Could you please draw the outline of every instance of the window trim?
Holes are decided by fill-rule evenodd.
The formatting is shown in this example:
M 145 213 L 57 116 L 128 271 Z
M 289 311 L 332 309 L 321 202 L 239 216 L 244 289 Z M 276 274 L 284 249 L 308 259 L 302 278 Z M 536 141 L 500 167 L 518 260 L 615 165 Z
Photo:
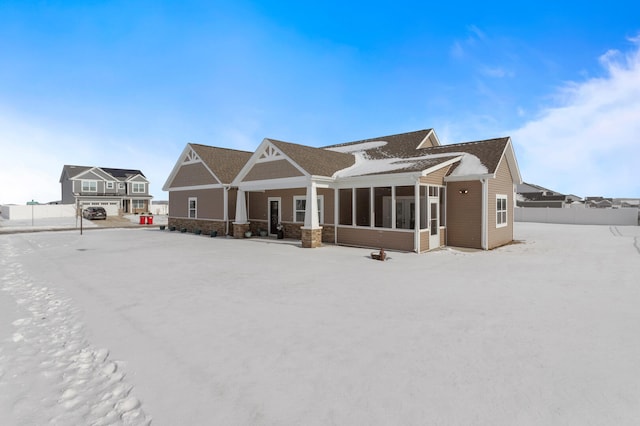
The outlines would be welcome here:
M 115 186 L 113 181 L 107 181 L 106 184 L 106 189 L 110 189 L 111 190 L 115 189 Z
M 99 192 L 97 190 L 98 184 L 97 180 L 81 180 L 81 192 L 88 192 L 95 193 Z M 88 186 L 94 186 L 94 190 L 89 187 L 89 189 L 85 189 L 85 184 L 92 184 Z
M 192 219 L 197 219 L 197 207 L 198 203 L 197 201 L 197 197 L 190 197 L 188 198 L 187 211 L 187 218 Z M 192 209 L 191 204 L 192 200 L 194 202 L 194 206 Z M 193 210 L 193 216 L 190 215 Z
M 144 209 L 145 207 L 145 200 L 141 199 L 132 199 L 132 208 L 135 209 Z M 136 207 L 135 203 L 138 203 L 142 206 Z
M 133 182 L 131 183 L 132 193 L 145 193 L 146 191 L 146 187 L 144 182 Z M 136 189 L 140 184 L 142 187 L 142 191 Z
M 496 194 L 496 228 L 500 228 L 508 226 L 508 196 L 503 194 Z M 500 208 L 500 201 L 504 200 L 504 209 Z M 504 215 L 504 219 L 502 222 L 501 220 L 502 213 Z
M 304 223 L 304 218 L 301 222 L 297 220 L 297 213 L 300 212 L 305 213 L 306 209 L 306 195 L 298 195 L 293 197 L 293 221 L 296 223 Z M 324 224 L 324 195 L 317 195 L 317 201 L 319 213 L 319 224 Z M 297 210 L 296 205 L 298 200 L 305 201 L 305 210 Z

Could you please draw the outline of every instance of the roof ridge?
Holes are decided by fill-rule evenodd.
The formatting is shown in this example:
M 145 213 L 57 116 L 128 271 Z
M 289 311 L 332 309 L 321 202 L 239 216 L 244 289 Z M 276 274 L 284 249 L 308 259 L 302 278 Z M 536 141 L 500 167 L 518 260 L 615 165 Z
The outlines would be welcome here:
M 222 150 L 239 152 L 252 154 L 253 152 L 252 151 L 248 151 L 232 148 L 228 148 L 215 146 L 202 144 L 198 143 L 189 142 L 188 144 L 191 145 L 199 146 L 205 148 L 210 148 Z

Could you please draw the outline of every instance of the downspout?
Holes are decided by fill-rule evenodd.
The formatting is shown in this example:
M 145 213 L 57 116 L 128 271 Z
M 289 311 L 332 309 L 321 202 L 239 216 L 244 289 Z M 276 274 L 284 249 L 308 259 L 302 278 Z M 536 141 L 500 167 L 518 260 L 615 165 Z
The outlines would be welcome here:
M 481 179 L 482 191 L 482 211 L 481 242 L 481 246 L 483 250 L 487 250 L 488 244 L 488 222 L 487 224 L 488 216 L 488 182 L 486 178 Z
M 339 215 L 339 189 L 336 187 L 334 187 L 334 221 L 334 244 L 338 245 L 338 235 Z
M 224 185 L 223 202 L 224 207 L 223 208 L 223 219 L 225 222 L 225 235 L 229 235 L 229 224 L 228 203 L 228 192 L 230 189 L 230 185 Z
M 420 207 L 420 184 L 419 180 L 416 182 L 414 187 L 415 209 L 414 213 L 415 217 L 414 222 L 414 246 L 416 253 L 420 254 L 420 220 L 421 216 Z

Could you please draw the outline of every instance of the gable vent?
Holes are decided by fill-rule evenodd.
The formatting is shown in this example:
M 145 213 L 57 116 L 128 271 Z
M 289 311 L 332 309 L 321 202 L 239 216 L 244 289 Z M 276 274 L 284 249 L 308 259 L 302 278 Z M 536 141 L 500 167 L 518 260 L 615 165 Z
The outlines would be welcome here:
M 192 150 L 190 150 L 185 156 L 183 163 L 187 164 L 190 163 L 199 162 L 200 160 L 199 156 Z
M 258 157 L 257 162 L 265 162 L 278 160 L 283 158 L 282 154 L 275 148 L 274 147 L 269 145 L 265 149 L 263 153 Z

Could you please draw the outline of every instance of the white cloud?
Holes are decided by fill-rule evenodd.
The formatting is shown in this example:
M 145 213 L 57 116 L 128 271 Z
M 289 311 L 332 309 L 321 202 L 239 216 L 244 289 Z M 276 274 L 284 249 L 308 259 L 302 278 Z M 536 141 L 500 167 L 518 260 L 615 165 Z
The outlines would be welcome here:
M 580 195 L 629 196 L 640 196 L 640 39 L 634 39 L 634 49 L 626 54 L 616 51 L 608 51 L 600 57 L 600 62 L 606 72 L 604 77 L 593 78 L 580 82 L 569 83 L 557 93 L 558 105 L 543 110 L 538 118 L 527 123 L 518 130 L 510 132 L 516 145 L 523 179 L 529 182 L 543 185 L 562 192 Z

